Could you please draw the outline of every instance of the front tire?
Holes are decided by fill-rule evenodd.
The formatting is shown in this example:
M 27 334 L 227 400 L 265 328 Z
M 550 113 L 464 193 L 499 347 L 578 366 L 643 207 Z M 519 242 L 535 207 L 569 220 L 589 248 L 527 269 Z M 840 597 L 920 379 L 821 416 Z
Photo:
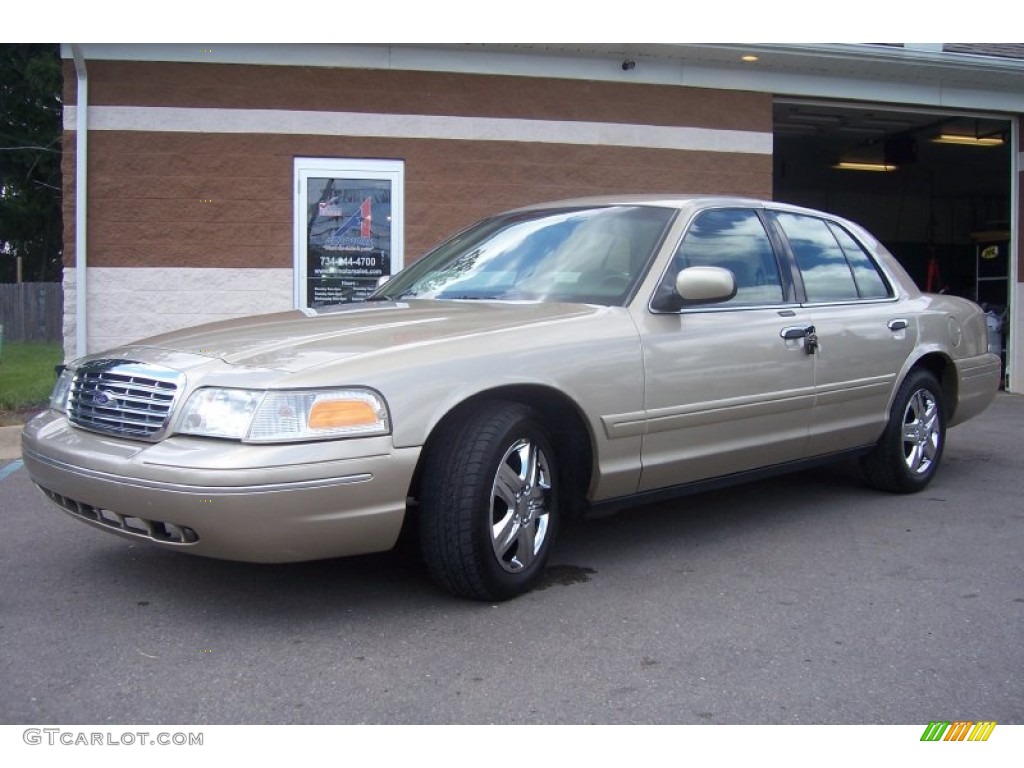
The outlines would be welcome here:
M 530 590 L 543 573 L 557 528 L 559 477 L 551 442 L 534 411 L 523 404 L 500 401 L 477 403 L 441 426 L 427 448 L 420 497 L 420 544 L 426 567 L 437 584 L 455 594 L 481 600 L 505 600 Z
M 869 485 L 886 491 L 898 493 L 913 493 L 921 490 L 929 484 L 938 470 L 945 442 L 946 418 L 943 393 L 937 380 L 928 370 L 919 369 L 911 371 L 898 390 L 885 431 L 872 451 L 861 459 L 862 472 Z

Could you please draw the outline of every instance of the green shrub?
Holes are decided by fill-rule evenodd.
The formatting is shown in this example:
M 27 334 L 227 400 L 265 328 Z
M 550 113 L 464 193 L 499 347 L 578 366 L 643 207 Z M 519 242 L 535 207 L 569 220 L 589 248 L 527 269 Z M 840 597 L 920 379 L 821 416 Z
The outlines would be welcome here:
M 5 341 L 0 352 L 0 410 L 18 410 L 45 405 L 56 379 L 55 366 L 61 363 L 63 356 L 61 343 L 18 343 Z

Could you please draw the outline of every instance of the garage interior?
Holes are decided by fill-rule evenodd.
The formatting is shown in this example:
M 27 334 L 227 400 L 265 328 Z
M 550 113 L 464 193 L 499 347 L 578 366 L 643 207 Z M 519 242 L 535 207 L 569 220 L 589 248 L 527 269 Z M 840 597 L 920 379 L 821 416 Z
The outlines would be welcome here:
M 773 179 L 774 199 L 835 212 L 863 224 L 889 248 L 923 289 L 966 296 L 1001 314 L 1008 305 L 1011 186 L 1010 122 L 993 117 L 779 100 L 774 107 L 774 160 Z

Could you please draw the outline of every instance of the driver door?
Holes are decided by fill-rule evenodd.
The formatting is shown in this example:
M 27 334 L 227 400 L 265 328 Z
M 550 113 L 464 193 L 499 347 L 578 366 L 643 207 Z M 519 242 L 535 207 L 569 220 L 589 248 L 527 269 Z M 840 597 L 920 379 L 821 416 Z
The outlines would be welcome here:
M 756 210 L 727 208 L 706 210 L 697 215 L 687 231 L 649 309 L 644 307 L 636 316 L 643 347 L 645 400 L 640 491 L 646 491 L 718 477 L 804 458 L 814 402 L 815 356 L 808 351 L 814 337 L 808 313 L 793 301 L 792 285 L 783 276 L 772 243 Z M 727 301 L 670 310 L 658 309 L 660 298 L 671 292 L 678 270 L 693 266 L 719 266 L 730 270 L 736 279 L 737 294 Z

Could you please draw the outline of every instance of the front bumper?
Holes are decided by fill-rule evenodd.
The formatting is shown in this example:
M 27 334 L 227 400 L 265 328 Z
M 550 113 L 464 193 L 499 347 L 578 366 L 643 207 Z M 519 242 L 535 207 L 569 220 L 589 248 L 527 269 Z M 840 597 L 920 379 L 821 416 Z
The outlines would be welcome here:
M 142 443 L 95 434 L 72 427 L 61 413 L 47 412 L 28 422 L 22 436 L 23 459 L 31 478 L 54 504 L 86 524 L 135 540 L 146 540 L 165 548 L 224 559 L 269 563 L 309 560 L 384 551 L 394 546 L 404 519 L 407 496 L 420 448 L 395 449 L 389 436 L 281 445 L 247 445 L 229 441 L 178 436 L 156 443 Z

